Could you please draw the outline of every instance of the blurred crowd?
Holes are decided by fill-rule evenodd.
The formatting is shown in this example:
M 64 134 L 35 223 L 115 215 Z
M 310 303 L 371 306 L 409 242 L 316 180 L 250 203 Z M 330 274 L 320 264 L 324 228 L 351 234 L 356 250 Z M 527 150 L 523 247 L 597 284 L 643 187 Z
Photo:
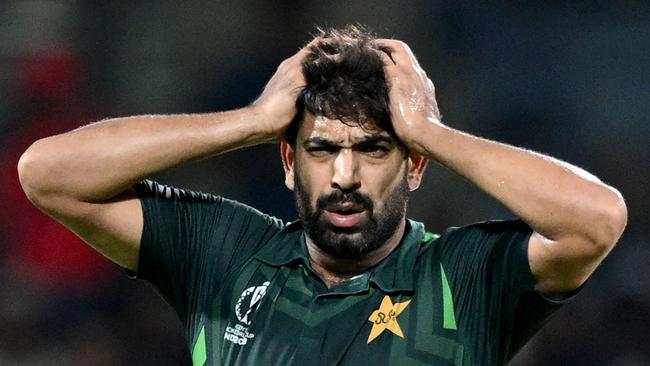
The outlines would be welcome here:
M 650 136 L 650 51 L 650 5 L 641 1 L 541 3 L 525 2 L 501 6 L 469 1 L 358 1 L 310 2 L 245 0 L 236 2 L 116 1 L 112 2 L 11 0 L 0 2 L 0 272 L 0 365 L 190 365 L 180 321 L 150 286 L 132 279 L 28 203 L 17 180 L 16 165 L 21 153 L 35 140 L 109 117 L 137 114 L 206 112 L 242 107 L 255 98 L 280 62 L 309 40 L 316 27 L 363 23 L 383 36 L 406 40 L 435 84 L 445 123 L 468 132 L 550 154 L 584 168 L 623 192 L 630 211 L 628 228 L 621 241 L 574 302 L 564 307 L 513 361 L 513 365 L 604 365 L 629 366 L 650 364 L 650 344 L 645 337 L 650 329 L 650 247 L 646 244 L 648 231 Z M 174 169 L 155 178 L 165 183 L 225 195 L 284 219 L 295 219 L 292 193 L 285 189 L 277 146 L 264 145 Z M 411 198 L 409 214 L 435 232 L 476 221 L 510 217 L 508 210 L 454 174 L 431 164 L 422 187 Z

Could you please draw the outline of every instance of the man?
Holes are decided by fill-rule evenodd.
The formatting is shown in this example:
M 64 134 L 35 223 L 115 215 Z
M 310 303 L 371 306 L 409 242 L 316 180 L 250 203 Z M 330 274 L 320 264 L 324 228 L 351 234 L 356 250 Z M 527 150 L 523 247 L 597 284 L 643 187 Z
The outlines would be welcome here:
M 546 156 L 469 135 L 441 124 L 432 84 L 406 44 L 396 40 L 376 39 L 356 28 L 327 31 L 282 63 L 257 100 L 248 107 L 233 111 L 196 115 L 142 116 L 108 120 L 35 142 L 24 154 L 19 163 L 20 180 L 30 200 L 117 264 L 154 283 L 183 320 L 194 364 L 301 365 L 305 364 L 448 365 L 497 365 L 506 363 L 558 306 L 568 299 L 585 281 L 614 246 L 626 224 L 626 207 L 620 194 L 585 171 Z M 280 141 L 287 186 L 294 191 L 300 220 L 286 224 L 242 204 L 224 198 L 168 187 L 143 179 L 181 163 L 256 144 Z M 477 185 L 512 210 L 521 220 L 486 222 L 448 230 L 440 236 L 425 231 L 422 224 L 405 218 L 408 191 L 417 189 L 429 159 L 443 165 Z

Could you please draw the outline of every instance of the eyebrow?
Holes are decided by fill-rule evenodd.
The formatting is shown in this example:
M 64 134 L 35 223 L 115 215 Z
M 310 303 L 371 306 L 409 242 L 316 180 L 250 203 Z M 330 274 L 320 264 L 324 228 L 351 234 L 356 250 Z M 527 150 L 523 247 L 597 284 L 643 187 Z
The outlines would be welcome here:
M 394 140 L 390 137 L 385 135 L 366 135 L 354 141 L 353 140 L 353 145 L 369 144 L 380 143 L 384 142 L 387 143 L 393 143 Z M 304 141 L 303 146 L 312 145 L 335 146 L 341 143 L 340 141 L 336 141 L 330 140 L 319 136 L 315 136 L 309 138 Z
M 316 137 L 311 137 L 307 139 L 303 142 L 303 145 L 331 145 L 335 145 L 339 142 L 330 140 L 321 137 L 315 136 Z
M 393 143 L 394 140 L 390 137 L 385 135 L 367 135 L 362 138 L 354 142 L 356 144 L 370 144 L 386 142 L 387 143 Z

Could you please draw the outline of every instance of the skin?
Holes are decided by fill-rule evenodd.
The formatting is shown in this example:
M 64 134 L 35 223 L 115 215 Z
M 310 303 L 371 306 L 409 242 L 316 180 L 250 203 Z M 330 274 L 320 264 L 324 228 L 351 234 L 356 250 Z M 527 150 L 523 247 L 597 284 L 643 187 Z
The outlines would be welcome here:
M 281 149 L 285 172 L 285 183 L 289 189 L 295 190 L 296 175 L 302 177 L 303 184 L 309 187 L 308 197 L 310 206 L 315 207 L 318 197 L 326 196 L 337 190 L 343 192 L 358 191 L 368 196 L 374 203 L 374 212 L 382 212 L 390 194 L 399 188 L 405 176 L 409 191 L 418 188 L 427 161 L 417 155 L 409 156 L 403 145 L 392 137 L 385 131 L 375 128 L 371 130 L 344 124 L 339 121 L 306 113 L 293 148 L 286 140 L 282 142 Z M 390 238 L 379 248 L 363 256 L 352 259 L 341 259 L 324 252 L 312 238 L 307 235 L 306 242 L 312 265 L 330 288 L 356 275 L 363 273 L 387 256 L 399 243 L 404 233 L 405 219 L 403 215 L 399 224 Z M 355 239 L 359 237 L 361 233 L 351 233 L 346 236 Z M 363 212 L 365 220 L 369 212 Z
M 391 52 L 379 52 L 385 63 L 385 72 L 392 85 L 389 96 L 392 121 L 399 143 L 410 150 L 409 156 L 394 150 L 384 158 L 377 160 L 360 152 L 355 141 L 369 133 L 330 120 L 309 116 L 299 132 L 299 142 L 318 134 L 334 141 L 338 147 L 335 154 L 323 158 L 307 155 L 300 143 L 295 150 L 285 142 L 280 143 L 288 187 L 293 189 L 294 175 L 299 173 L 312 189 L 311 203 L 320 194 L 333 189 L 357 189 L 369 194 L 381 206 L 381 197 L 406 170 L 409 189 L 417 189 L 427 160 L 435 161 L 469 180 L 504 204 L 534 229 L 529 245 L 529 261 L 540 292 L 570 291 L 580 286 L 614 246 L 624 229 L 627 219 L 627 210 L 620 193 L 579 168 L 540 154 L 472 136 L 444 125 L 440 121 L 433 85 L 405 43 L 393 40 L 377 40 Z M 189 115 L 143 116 L 111 119 L 35 142 L 21 157 L 18 168 L 21 183 L 26 194 L 35 205 L 74 232 L 97 250 L 121 266 L 136 271 L 143 224 L 142 210 L 130 187 L 140 180 L 177 165 L 259 143 L 279 142 L 296 112 L 295 99 L 305 84 L 300 63 L 308 51 L 304 48 L 282 62 L 258 99 L 248 107 L 228 112 Z M 404 232 L 403 219 L 394 235 L 375 251 L 355 260 L 340 260 L 324 253 L 307 238 L 312 265 L 330 287 L 370 268 L 393 251 Z M 296 160 L 301 161 L 300 172 L 296 171 Z
M 531 269 L 537 281 L 536 290 L 543 292 L 558 292 L 574 290 L 582 285 L 618 241 L 627 223 L 627 208 L 620 193 L 585 171 L 562 161 L 530 151 L 476 137 L 448 127 L 441 123 L 433 84 L 422 69 L 408 46 L 400 41 L 383 39 L 377 43 L 390 49 L 390 53 L 379 52 L 385 63 L 386 75 L 392 86 L 389 95 L 392 120 L 397 135 L 404 144 L 427 159 L 435 161 L 467 179 L 501 202 L 533 228 L 535 232 L 530 238 L 528 253 Z
M 137 272 L 140 242 L 143 226 L 142 209 L 131 188 L 138 181 L 180 164 L 252 145 L 279 141 L 296 112 L 295 99 L 305 84 L 300 63 L 307 53 L 307 46 L 282 62 L 258 99 L 250 106 L 237 110 L 218 113 L 183 115 L 153 115 L 111 119 L 91 124 L 70 132 L 38 140 L 27 149 L 19 161 L 18 168 L 19 178 L 24 191 L 34 205 L 64 225 L 105 256 L 123 267 Z

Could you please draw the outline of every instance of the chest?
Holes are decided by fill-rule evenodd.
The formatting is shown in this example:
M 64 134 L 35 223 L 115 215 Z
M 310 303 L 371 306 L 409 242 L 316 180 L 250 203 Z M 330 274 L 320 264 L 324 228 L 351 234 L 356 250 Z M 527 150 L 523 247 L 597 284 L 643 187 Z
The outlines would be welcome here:
M 462 365 L 466 363 L 464 348 L 458 338 L 452 305 L 445 294 L 444 276 L 436 265 L 418 269 L 415 288 L 410 291 L 383 291 L 367 275 L 328 291 L 311 272 L 302 265 L 276 268 L 252 261 L 210 300 L 190 333 L 194 334 L 191 348 L 195 365 L 248 365 L 253 364 L 268 365 Z

